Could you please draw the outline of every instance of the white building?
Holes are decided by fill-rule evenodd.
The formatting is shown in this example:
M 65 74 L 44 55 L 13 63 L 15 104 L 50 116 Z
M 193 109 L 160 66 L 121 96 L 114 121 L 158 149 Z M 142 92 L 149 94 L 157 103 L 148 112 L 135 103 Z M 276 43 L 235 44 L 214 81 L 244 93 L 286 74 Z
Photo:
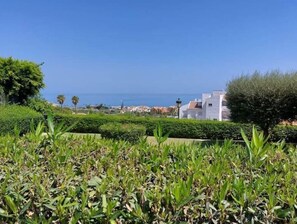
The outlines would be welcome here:
M 214 91 L 210 94 L 211 93 L 203 93 L 202 95 L 202 99 L 199 100 L 195 99 L 194 101 L 190 101 L 188 104 L 181 106 L 180 111 L 180 117 L 183 118 L 193 119 L 210 120 L 217 120 L 221 121 L 225 120 L 229 120 L 229 114 L 230 114 L 229 110 L 226 105 L 225 92 L 226 91 Z

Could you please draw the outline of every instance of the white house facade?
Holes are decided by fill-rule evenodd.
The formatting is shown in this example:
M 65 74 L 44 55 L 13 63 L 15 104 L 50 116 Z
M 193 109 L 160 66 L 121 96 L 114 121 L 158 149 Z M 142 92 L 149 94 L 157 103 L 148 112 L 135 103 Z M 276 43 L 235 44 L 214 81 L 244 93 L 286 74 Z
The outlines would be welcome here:
M 181 106 L 180 111 L 180 117 L 183 118 L 193 119 L 210 120 L 217 120 L 221 121 L 225 120 L 229 120 L 229 114 L 230 114 L 229 110 L 226 105 L 225 92 L 226 91 L 214 91 L 211 93 L 203 93 L 202 95 L 202 99 L 190 101 L 188 104 Z

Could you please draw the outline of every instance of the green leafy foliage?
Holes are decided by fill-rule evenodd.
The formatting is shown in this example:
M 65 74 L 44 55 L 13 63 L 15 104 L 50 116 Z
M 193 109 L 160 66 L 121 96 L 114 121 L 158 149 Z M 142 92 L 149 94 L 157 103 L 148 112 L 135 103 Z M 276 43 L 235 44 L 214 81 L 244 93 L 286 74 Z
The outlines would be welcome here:
M 230 140 L 204 148 L 200 145 L 171 144 L 161 145 L 161 151 L 157 145 L 141 144 L 130 145 L 124 142 L 99 139 L 90 135 L 75 136 L 71 135 L 62 135 L 55 139 L 55 150 L 47 145 L 42 144 L 47 135 L 41 135 L 45 127 L 41 123 L 24 137 L 6 136 L 0 138 L 0 223 L 296 223 L 297 219 L 297 165 L 297 148 L 279 144 L 270 144 L 255 128 L 251 138 L 245 136 L 246 146 L 235 144 Z M 59 125 L 50 125 L 50 129 L 56 129 Z M 53 133 L 59 130 L 47 130 Z
M 100 125 L 100 129 L 101 137 L 111 139 L 129 141 L 127 142 L 135 143 L 139 141 L 145 134 L 146 130 L 144 126 L 132 124 L 111 123 L 110 123 L 108 123 L 101 126 Z
M 161 125 L 160 126 L 160 122 L 156 127 L 153 132 L 155 140 L 156 140 L 159 148 L 160 148 L 161 144 L 167 140 L 169 136 L 170 133 L 169 132 L 167 133 L 163 133 L 163 129 Z
M 58 95 L 57 98 L 57 102 L 61 105 L 61 109 L 63 105 L 65 101 L 65 99 L 66 99 L 64 95 Z
M 109 123 L 129 123 L 141 125 L 145 126 L 147 135 L 153 136 L 154 130 L 159 123 L 162 127 L 162 128 L 165 133 L 170 132 L 170 137 L 191 138 L 214 139 L 225 139 L 223 138 L 241 139 L 240 129 L 242 128 L 248 132 L 251 130 L 252 126 L 247 124 L 238 124 L 230 122 L 208 121 L 182 119 L 166 118 L 143 117 L 108 115 L 100 114 L 80 115 L 60 114 L 56 114 L 54 118 L 58 121 L 62 121 L 66 124 L 71 124 L 75 121 L 77 121 L 77 125 L 72 129 L 73 132 L 86 133 L 100 133 L 99 127 L 104 124 Z
M 38 94 L 40 89 L 46 85 L 43 82 L 43 75 L 40 68 L 41 65 L 36 64 L 32 62 L 28 61 L 17 60 L 10 57 L 11 58 L 0 58 L 0 86 L 3 92 L 5 97 L 5 101 L 12 103 L 23 104 L 27 101 L 29 97 L 32 97 Z
M 46 134 L 47 134 L 46 140 L 48 140 L 51 145 L 55 146 L 57 141 L 61 139 L 62 136 L 72 128 L 75 124 L 75 123 L 70 126 L 65 126 L 63 123 L 55 124 L 52 115 L 48 115 L 47 122 L 47 129 L 48 129 Z M 41 128 L 38 126 L 42 126 L 42 124 L 40 124 L 39 123 L 36 129 L 37 130 Z
M 51 110 L 53 114 L 62 114 L 60 113 L 67 115 L 65 114 L 69 114 L 69 115 L 73 113 L 72 109 L 68 107 L 62 107 L 52 106 L 51 109 L 53 110 Z
M 279 125 L 281 126 L 276 126 L 273 130 L 270 136 L 270 140 L 273 141 L 278 141 L 282 139 L 286 141 L 287 142 L 297 142 L 297 126 L 283 125 Z
M 10 133 L 14 133 L 15 128 L 17 128 L 20 134 L 27 133 L 30 129 L 30 123 L 32 122 L 36 124 L 40 121 L 43 120 L 43 116 L 35 111 L 27 107 L 15 105 L 9 105 L 5 106 L 0 106 L 0 134 L 3 135 Z
M 44 99 L 39 96 L 34 96 L 36 97 L 29 98 L 27 101 L 26 106 L 27 106 L 32 109 L 42 114 L 49 114 L 53 113 L 53 106 L 48 102 Z
M 228 84 L 226 97 L 227 99 L 228 106 L 231 112 L 231 119 L 236 122 L 240 122 L 253 123 L 259 126 L 264 132 L 266 136 L 271 132 L 273 128 L 283 120 L 288 121 L 296 119 L 297 111 L 297 93 L 296 89 L 297 83 L 297 72 L 285 74 L 276 71 L 272 71 L 263 75 L 258 72 L 256 72 L 251 75 L 242 76 L 233 80 Z
M 256 166 L 257 168 L 261 166 L 265 163 L 268 156 L 269 150 L 271 150 L 271 146 L 268 142 L 269 136 L 265 137 L 263 132 L 259 133 L 255 127 L 253 127 L 251 141 L 248 140 L 248 138 L 244 132 L 245 131 L 241 131 L 242 135 L 243 138 L 246 145 L 246 150 L 248 157 L 249 162 Z M 285 144 L 281 144 L 282 146 Z
M 100 133 L 99 127 L 104 124 L 109 123 L 130 123 L 145 126 L 147 135 L 152 136 L 157 125 L 160 124 L 164 133 L 170 132 L 170 137 L 182 138 L 205 139 L 233 139 L 235 140 L 242 139 L 241 132 L 242 128 L 249 138 L 251 135 L 252 125 L 239 123 L 216 121 L 208 121 L 184 119 L 165 118 L 143 117 L 135 117 L 97 114 L 83 115 L 61 114 L 55 114 L 55 119 L 68 125 L 72 125 L 74 122 L 78 122 L 71 130 L 72 132 L 85 133 Z M 273 140 L 276 141 L 286 138 L 286 142 L 297 142 L 297 127 L 291 126 L 277 126 L 271 135 Z

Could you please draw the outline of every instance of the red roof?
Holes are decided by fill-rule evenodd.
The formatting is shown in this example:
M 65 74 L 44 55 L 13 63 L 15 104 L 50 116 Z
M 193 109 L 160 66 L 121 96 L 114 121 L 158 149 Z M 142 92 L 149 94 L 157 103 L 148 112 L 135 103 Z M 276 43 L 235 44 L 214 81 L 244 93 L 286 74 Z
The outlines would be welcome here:
M 190 101 L 188 109 L 194 109 L 201 108 L 201 104 L 200 106 L 199 102 L 195 101 Z

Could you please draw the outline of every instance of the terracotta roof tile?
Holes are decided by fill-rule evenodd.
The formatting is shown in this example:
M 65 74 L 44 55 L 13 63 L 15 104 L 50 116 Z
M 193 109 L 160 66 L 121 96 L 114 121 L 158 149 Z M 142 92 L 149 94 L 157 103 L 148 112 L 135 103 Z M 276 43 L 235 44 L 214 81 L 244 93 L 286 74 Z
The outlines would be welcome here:
M 195 101 L 190 101 L 188 109 L 194 109 L 201 108 L 201 104 L 200 106 L 199 102 Z

